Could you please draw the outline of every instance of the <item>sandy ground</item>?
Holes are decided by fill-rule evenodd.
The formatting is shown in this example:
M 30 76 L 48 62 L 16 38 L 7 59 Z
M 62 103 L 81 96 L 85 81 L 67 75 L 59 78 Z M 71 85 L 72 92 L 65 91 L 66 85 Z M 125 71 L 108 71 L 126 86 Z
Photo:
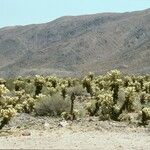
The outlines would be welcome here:
M 82 120 L 71 122 L 67 122 L 67 125 L 63 126 L 60 126 L 60 122 L 63 120 L 51 118 L 36 118 L 26 115 L 22 115 L 24 116 L 19 116 L 15 118 L 10 122 L 9 126 L 5 127 L 4 129 L 0 131 L 0 149 L 92 149 L 115 150 L 150 150 L 150 128 L 146 128 L 141 126 L 137 126 L 132 124 L 118 122 L 110 121 L 100 121 L 96 118 L 85 118 Z
M 49 131 L 35 131 L 37 130 L 27 131 L 31 133 L 31 135 L 29 136 L 21 136 L 21 135 L 1 137 L 0 140 L 0 149 L 93 149 L 114 150 L 123 150 L 121 149 L 128 150 L 134 150 L 132 149 L 139 150 L 149 150 L 150 146 L 150 135 L 149 133 L 141 132 L 133 132 L 129 131 L 125 132 L 118 132 L 112 131 L 114 132 L 100 131 L 91 131 L 85 132 L 81 131 L 75 132 L 68 129 L 60 129 L 62 130 L 47 132 Z

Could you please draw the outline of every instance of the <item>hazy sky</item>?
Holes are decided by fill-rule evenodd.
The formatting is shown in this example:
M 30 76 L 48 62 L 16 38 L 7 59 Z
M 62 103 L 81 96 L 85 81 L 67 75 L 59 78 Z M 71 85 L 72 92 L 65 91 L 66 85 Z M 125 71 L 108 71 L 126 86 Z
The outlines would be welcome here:
M 124 12 L 129 11 L 140 10 L 150 8 L 150 0 L 0 0 L 0 27 L 15 25 L 21 25 L 47 22 L 62 16 L 73 15 L 89 14 L 105 12 Z

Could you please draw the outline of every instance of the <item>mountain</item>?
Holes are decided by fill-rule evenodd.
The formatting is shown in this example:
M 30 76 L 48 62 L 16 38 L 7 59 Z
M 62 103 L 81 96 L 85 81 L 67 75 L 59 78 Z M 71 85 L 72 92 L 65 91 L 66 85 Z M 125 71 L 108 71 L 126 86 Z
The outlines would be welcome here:
M 22 26 L 6 27 L 0 29 L 0 76 L 5 77 L 11 77 L 19 75 L 50 74 L 55 74 L 63 76 L 74 75 L 81 75 L 91 71 L 98 73 L 104 73 L 112 69 L 119 69 L 126 73 L 150 73 L 150 9 L 134 12 L 118 13 L 107 13 L 79 16 L 66 16 L 47 23 Z

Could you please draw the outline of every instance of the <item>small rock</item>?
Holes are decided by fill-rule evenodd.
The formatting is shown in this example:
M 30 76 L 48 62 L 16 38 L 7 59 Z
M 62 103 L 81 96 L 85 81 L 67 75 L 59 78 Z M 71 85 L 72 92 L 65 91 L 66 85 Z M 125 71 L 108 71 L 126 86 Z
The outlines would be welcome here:
M 44 128 L 47 129 L 48 129 L 50 125 L 48 124 L 50 123 L 45 122 L 44 124 Z
M 88 93 L 84 93 L 84 96 L 86 97 L 90 97 L 92 96 Z
M 67 121 L 64 121 L 60 122 L 58 126 L 63 127 L 67 126 L 68 124 L 68 122 Z
M 20 126 L 15 127 L 18 129 L 19 129 L 22 127 Z
M 88 122 L 93 122 L 93 120 L 94 119 L 90 118 L 89 117 Z
M 30 136 L 32 134 L 30 132 L 26 131 L 25 130 L 22 134 L 22 136 Z

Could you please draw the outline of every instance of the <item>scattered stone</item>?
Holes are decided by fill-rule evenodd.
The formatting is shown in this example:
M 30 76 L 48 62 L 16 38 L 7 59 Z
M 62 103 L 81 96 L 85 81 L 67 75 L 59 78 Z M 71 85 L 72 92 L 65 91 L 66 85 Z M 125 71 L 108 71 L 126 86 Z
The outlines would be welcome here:
M 93 120 L 94 119 L 90 118 L 89 117 L 88 122 L 93 122 Z
M 44 128 L 47 129 L 48 129 L 50 125 L 48 124 L 50 123 L 45 122 L 44 124 Z
M 22 136 L 30 136 L 32 134 L 28 131 L 24 131 L 22 134 Z
M 69 123 L 67 121 L 63 121 L 61 122 L 60 122 L 58 126 L 63 127 L 67 126 Z

